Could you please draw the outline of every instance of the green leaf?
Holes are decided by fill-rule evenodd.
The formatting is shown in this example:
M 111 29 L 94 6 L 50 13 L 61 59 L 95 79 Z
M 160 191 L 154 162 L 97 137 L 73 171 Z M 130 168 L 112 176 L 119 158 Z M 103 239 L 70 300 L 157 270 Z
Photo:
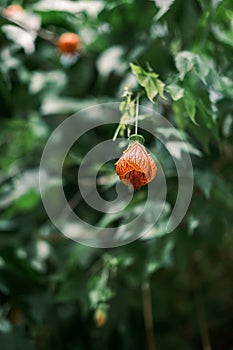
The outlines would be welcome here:
M 204 57 L 203 56 L 201 57 L 197 55 L 195 55 L 194 62 L 194 66 L 196 75 L 201 79 L 204 84 L 206 84 L 206 78 L 210 70 L 210 64 L 209 60 L 208 60 Z
M 164 89 L 165 85 L 162 81 L 158 79 L 158 74 L 157 74 L 153 72 L 147 72 L 139 66 L 136 65 L 130 62 L 130 66 L 132 71 L 137 77 L 138 82 L 141 86 L 145 88 L 147 95 L 150 100 L 150 101 L 154 103 L 154 98 L 158 95 L 163 98 L 165 98 L 164 95 Z
M 19 11 L 14 19 L 22 28 L 18 26 L 9 24 L 2 26 L 3 31 L 7 37 L 18 45 L 23 48 L 26 54 L 31 54 L 35 51 L 35 47 L 34 43 L 36 39 L 38 31 L 40 30 L 41 25 L 41 21 L 40 16 L 30 12 L 26 11 Z
M 211 198 L 210 197 L 210 193 L 213 186 L 214 180 L 214 175 L 209 172 L 195 171 L 194 176 L 195 174 L 195 182 L 200 189 L 204 194 L 207 199 Z
M 175 58 L 176 69 L 177 68 L 180 74 L 180 80 L 183 80 L 187 72 L 189 72 L 194 66 L 194 54 L 190 52 L 186 51 L 182 51 L 184 52 L 179 52 Z
M 110 298 L 111 299 L 114 294 L 110 288 L 106 286 L 105 288 L 97 289 L 90 291 L 89 296 L 90 301 L 91 305 L 91 307 L 95 308 L 99 303 L 107 302 Z
M 16 199 L 13 204 L 14 209 L 16 209 L 20 211 L 33 210 L 38 204 L 40 200 L 40 196 L 39 195 L 36 191 L 32 190 L 28 190 L 30 191 Z
M 180 80 L 183 80 L 185 76 L 188 72 L 192 71 L 202 80 L 204 84 L 206 84 L 206 80 L 205 79 L 209 72 L 210 68 L 210 63 L 208 58 L 201 56 L 188 51 L 184 51 L 179 53 L 178 53 L 175 59 L 176 68 L 177 68 L 180 74 Z
M 14 42 L 18 45 L 23 48 L 26 54 L 31 54 L 34 52 L 35 48 L 34 43 L 35 39 L 35 35 L 34 37 L 27 31 L 15 25 L 5 25 L 2 27 L 2 31 L 4 32 L 8 39 L 12 40 Z
M 220 27 L 221 26 L 214 25 L 216 26 L 213 26 L 212 30 L 216 39 L 220 41 L 222 43 L 231 46 L 229 47 L 233 47 L 233 33 L 231 29 L 231 31 L 227 31 Z
M 171 96 L 174 101 L 178 101 L 180 99 L 184 96 L 184 89 L 178 85 L 176 84 L 171 84 L 167 86 L 166 89 L 167 92 L 170 93 Z
M 184 103 L 186 111 L 188 115 L 194 124 L 195 123 L 197 126 L 198 124 L 195 119 L 195 115 L 196 109 L 195 102 L 193 97 L 189 92 L 185 91 L 184 99 Z

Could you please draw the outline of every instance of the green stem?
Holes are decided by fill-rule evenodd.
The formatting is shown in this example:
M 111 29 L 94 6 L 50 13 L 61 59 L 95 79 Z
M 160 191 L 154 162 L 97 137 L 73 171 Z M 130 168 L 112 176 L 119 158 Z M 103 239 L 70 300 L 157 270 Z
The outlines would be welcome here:
M 151 297 L 151 292 L 150 283 L 151 282 L 147 281 L 143 283 L 142 288 L 142 295 L 143 307 L 144 321 L 146 334 L 148 347 L 148 350 L 157 350 L 156 342 L 155 338 L 153 320 L 152 302 Z
M 136 104 L 136 109 L 135 124 L 135 135 L 137 135 L 138 131 L 138 124 L 139 108 L 139 95 L 137 95 Z
M 113 137 L 113 141 L 115 141 L 121 128 L 121 124 L 120 122 L 115 132 Z

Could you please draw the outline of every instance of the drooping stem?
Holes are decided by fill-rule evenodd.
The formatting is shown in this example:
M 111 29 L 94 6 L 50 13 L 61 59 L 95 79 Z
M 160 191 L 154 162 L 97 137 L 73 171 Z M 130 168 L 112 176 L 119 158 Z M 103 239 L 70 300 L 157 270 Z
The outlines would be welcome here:
M 137 135 L 138 131 L 138 124 L 139 108 L 139 95 L 137 95 L 136 102 L 136 107 L 135 122 L 135 135 Z
M 151 290 L 149 281 L 146 281 L 142 286 L 142 295 L 143 307 L 144 321 L 146 334 L 147 338 L 148 350 L 157 350 L 154 332 L 153 319 L 152 305 L 151 296 Z

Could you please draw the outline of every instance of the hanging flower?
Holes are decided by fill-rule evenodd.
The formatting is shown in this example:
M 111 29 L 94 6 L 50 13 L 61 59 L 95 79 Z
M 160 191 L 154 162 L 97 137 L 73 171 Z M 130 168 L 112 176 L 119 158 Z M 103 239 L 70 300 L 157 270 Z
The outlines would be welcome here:
M 77 34 L 68 32 L 63 34 L 58 38 L 57 44 L 59 51 L 63 54 L 70 54 L 70 55 L 79 53 L 81 49 L 81 42 L 80 38 Z
M 129 144 L 129 147 L 125 150 L 123 154 L 116 164 L 116 172 L 117 174 L 125 185 L 133 187 L 134 190 L 138 190 L 144 185 L 148 184 L 150 182 L 155 178 L 157 170 L 157 166 L 152 158 L 147 152 L 145 148 L 142 144 L 137 141 L 134 141 Z
M 81 42 L 80 38 L 77 34 L 68 32 L 63 34 L 58 38 L 57 45 L 57 47 L 61 54 L 61 59 L 60 57 L 61 63 L 65 66 L 69 66 L 75 63 L 79 58 L 80 53 L 81 49 Z
M 106 310 L 102 309 L 103 308 L 99 308 L 95 311 L 94 318 L 95 322 L 98 327 L 102 327 L 106 324 L 107 320 L 107 314 Z

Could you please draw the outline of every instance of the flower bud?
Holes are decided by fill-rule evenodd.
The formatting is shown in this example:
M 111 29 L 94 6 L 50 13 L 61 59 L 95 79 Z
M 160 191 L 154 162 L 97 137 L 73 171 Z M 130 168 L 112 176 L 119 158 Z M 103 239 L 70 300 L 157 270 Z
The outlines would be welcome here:
M 63 34 L 58 38 L 57 44 L 59 51 L 63 54 L 77 54 L 81 49 L 81 42 L 80 38 L 77 34 L 68 32 Z
M 98 327 L 103 327 L 105 324 L 107 320 L 107 315 L 106 311 L 100 308 L 95 311 L 94 318 L 95 322 Z
M 117 174 L 125 185 L 133 187 L 134 190 L 138 190 L 144 185 L 148 184 L 150 182 L 155 178 L 157 170 L 157 166 L 152 158 L 147 152 L 144 146 L 137 141 L 130 143 L 128 147 L 124 152 L 120 159 L 116 162 L 116 172 Z

